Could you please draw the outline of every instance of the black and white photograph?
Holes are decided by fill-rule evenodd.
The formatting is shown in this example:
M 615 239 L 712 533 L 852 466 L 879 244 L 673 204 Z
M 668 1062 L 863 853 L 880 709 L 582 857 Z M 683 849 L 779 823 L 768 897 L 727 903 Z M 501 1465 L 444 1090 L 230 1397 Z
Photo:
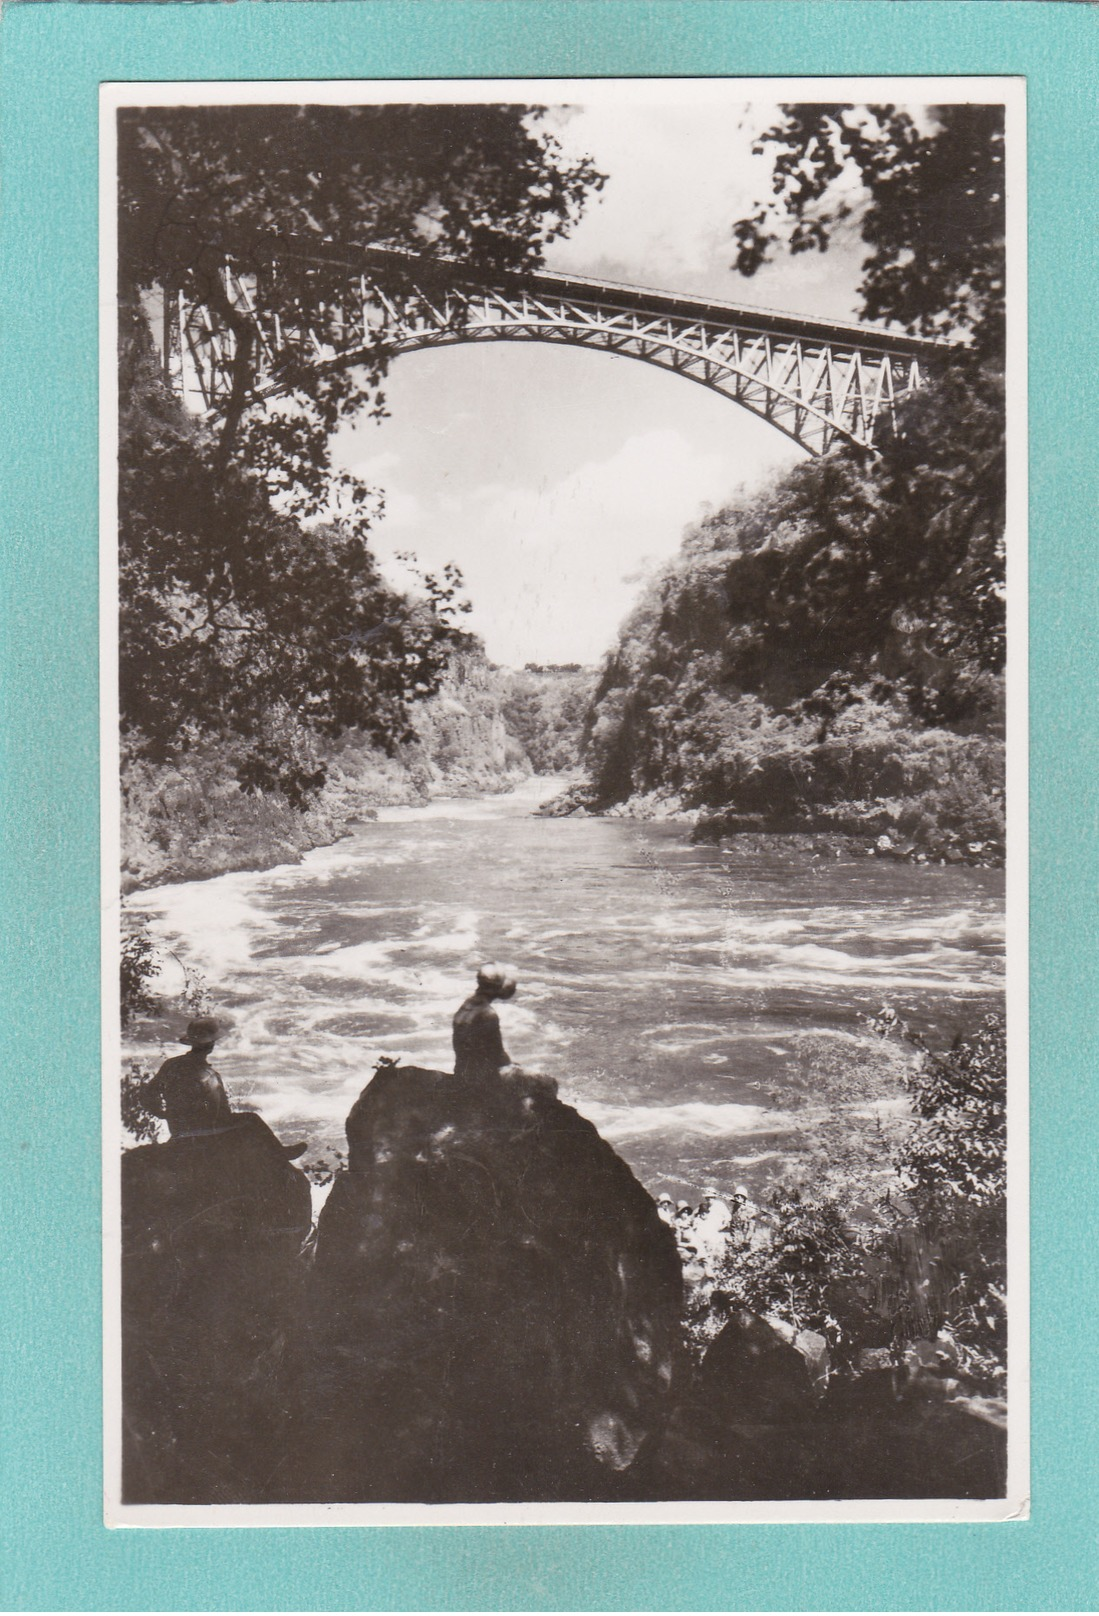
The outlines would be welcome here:
M 1025 1508 L 1027 1468 L 1025 157 L 1023 89 L 1009 79 L 715 79 L 119 84 L 103 88 L 101 134 L 105 1484 L 110 1524 L 1002 1519 Z

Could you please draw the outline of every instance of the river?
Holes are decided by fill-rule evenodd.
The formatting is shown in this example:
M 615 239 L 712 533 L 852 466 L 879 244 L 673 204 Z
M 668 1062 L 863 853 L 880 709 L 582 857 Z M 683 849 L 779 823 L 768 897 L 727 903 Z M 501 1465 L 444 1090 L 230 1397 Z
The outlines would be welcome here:
M 504 960 L 519 978 L 519 994 L 500 1014 L 511 1057 L 558 1079 L 562 1097 L 592 1119 L 652 1191 L 689 1195 L 711 1178 L 723 1186 L 742 1180 L 757 1194 L 797 1155 L 828 1097 L 814 1093 L 814 1065 L 822 1049 L 854 1047 L 866 1017 L 888 1000 L 942 1045 L 995 1003 L 1003 984 L 1003 876 L 994 871 L 737 847 L 690 846 L 683 825 L 594 818 L 538 818 L 531 810 L 561 784 L 542 777 L 505 796 L 385 810 L 339 843 L 310 852 L 299 864 L 150 889 L 129 899 L 161 943 L 202 973 L 228 1032 L 214 1059 L 235 1102 L 260 1109 L 280 1133 L 332 1151 L 342 1142 L 344 1117 L 382 1054 L 450 1069 L 449 1021 L 483 959 Z M 152 1062 L 179 1049 L 167 1040 L 167 1022 L 141 1025 L 125 1051 Z M 169 954 L 162 986 L 179 990 L 179 967 Z

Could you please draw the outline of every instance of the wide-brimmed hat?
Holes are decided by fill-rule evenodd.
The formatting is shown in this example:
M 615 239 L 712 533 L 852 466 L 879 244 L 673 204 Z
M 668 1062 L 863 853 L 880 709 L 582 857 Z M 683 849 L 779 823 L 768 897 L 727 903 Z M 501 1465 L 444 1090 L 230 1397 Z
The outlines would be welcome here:
M 192 1046 L 211 1045 L 216 1042 L 221 1030 L 218 1022 L 213 1017 L 197 1017 L 190 1021 L 179 1041 Z

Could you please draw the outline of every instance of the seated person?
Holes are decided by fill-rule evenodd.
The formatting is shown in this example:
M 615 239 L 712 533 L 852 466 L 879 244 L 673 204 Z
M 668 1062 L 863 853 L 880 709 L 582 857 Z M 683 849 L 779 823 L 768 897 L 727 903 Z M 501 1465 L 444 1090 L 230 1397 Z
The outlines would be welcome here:
M 557 1085 L 554 1080 L 525 1072 L 513 1063 L 503 1044 L 498 1015 L 494 1007 L 494 1000 L 506 1001 L 515 996 L 516 983 L 499 965 L 485 964 L 478 969 L 475 992 L 460 1006 L 453 1019 L 454 1075 L 462 1083 L 481 1083 L 502 1077 L 533 1092 L 556 1094 Z
M 172 1139 L 216 1131 L 232 1125 L 233 1116 L 227 1094 L 219 1074 L 208 1062 L 207 1058 L 216 1043 L 220 1030 L 217 1022 L 209 1017 L 199 1017 L 190 1021 L 180 1042 L 191 1046 L 188 1054 L 167 1059 L 144 1090 L 144 1097 L 148 1110 L 166 1119 Z
M 144 1100 L 148 1109 L 167 1121 L 171 1139 L 191 1138 L 220 1133 L 233 1128 L 249 1128 L 254 1136 L 262 1134 L 290 1160 L 299 1158 L 306 1150 L 306 1144 L 281 1145 L 262 1118 L 253 1112 L 233 1112 L 220 1075 L 207 1061 L 221 1032 L 218 1023 L 211 1017 L 197 1017 L 189 1023 L 180 1041 L 190 1046 L 189 1054 L 167 1059 L 144 1089 Z
M 493 1005 L 494 1000 L 508 1000 L 515 996 L 516 984 L 499 966 L 487 964 L 478 969 L 475 992 L 464 1001 L 454 1016 L 452 1036 L 455 1055 L 455 1077 L 464 1080 L 498 1076 L 501 1070 L 513 1064 L 503 1045 L 498 1015 Z

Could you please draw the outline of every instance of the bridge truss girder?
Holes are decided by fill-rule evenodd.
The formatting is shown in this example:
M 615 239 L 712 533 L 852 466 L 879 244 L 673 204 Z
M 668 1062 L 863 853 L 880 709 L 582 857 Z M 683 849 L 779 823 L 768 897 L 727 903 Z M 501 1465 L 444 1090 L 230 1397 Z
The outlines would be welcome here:
M 654 310 L 616 306 L 612 288 L 607 299 L 573 279 L 538 273 L 522 288 L 432 288 L 404 283 L 398 297 L 388 295 L 380 276 L 349 275 L 340 296 L 309 323 L 296 324 L 272 311 L 278 300 L 258 296 L 256 287 L 227 267 L 224 272 L 225 294 L 254 329 L 252 397 L 263 400 L 288 391 L 302 362 L 319 370 L 363 364 L 380 351 L 389 355 L 468 342 L 509 341 L 549 342 L 620 354 L 684 376 L 726 397 L 769 422 L 815 456 L 824 453 L 839 439 L 872 449 L 875 435 L 892 428 L 896 404 L 927 380 L 926 360 L 911 339 L 893 339 L 882 333 L 789 320 L 722 308 L 713 318 L 714 307 L 653 295 Z M 176 296 L 165 301 L 163 353 L 168 380 L 192 408 L 217 416 L 230 399 L 237 337 L 207 306 Z M 684 306 L 685 314 L 667 307 L 671 302 Z

